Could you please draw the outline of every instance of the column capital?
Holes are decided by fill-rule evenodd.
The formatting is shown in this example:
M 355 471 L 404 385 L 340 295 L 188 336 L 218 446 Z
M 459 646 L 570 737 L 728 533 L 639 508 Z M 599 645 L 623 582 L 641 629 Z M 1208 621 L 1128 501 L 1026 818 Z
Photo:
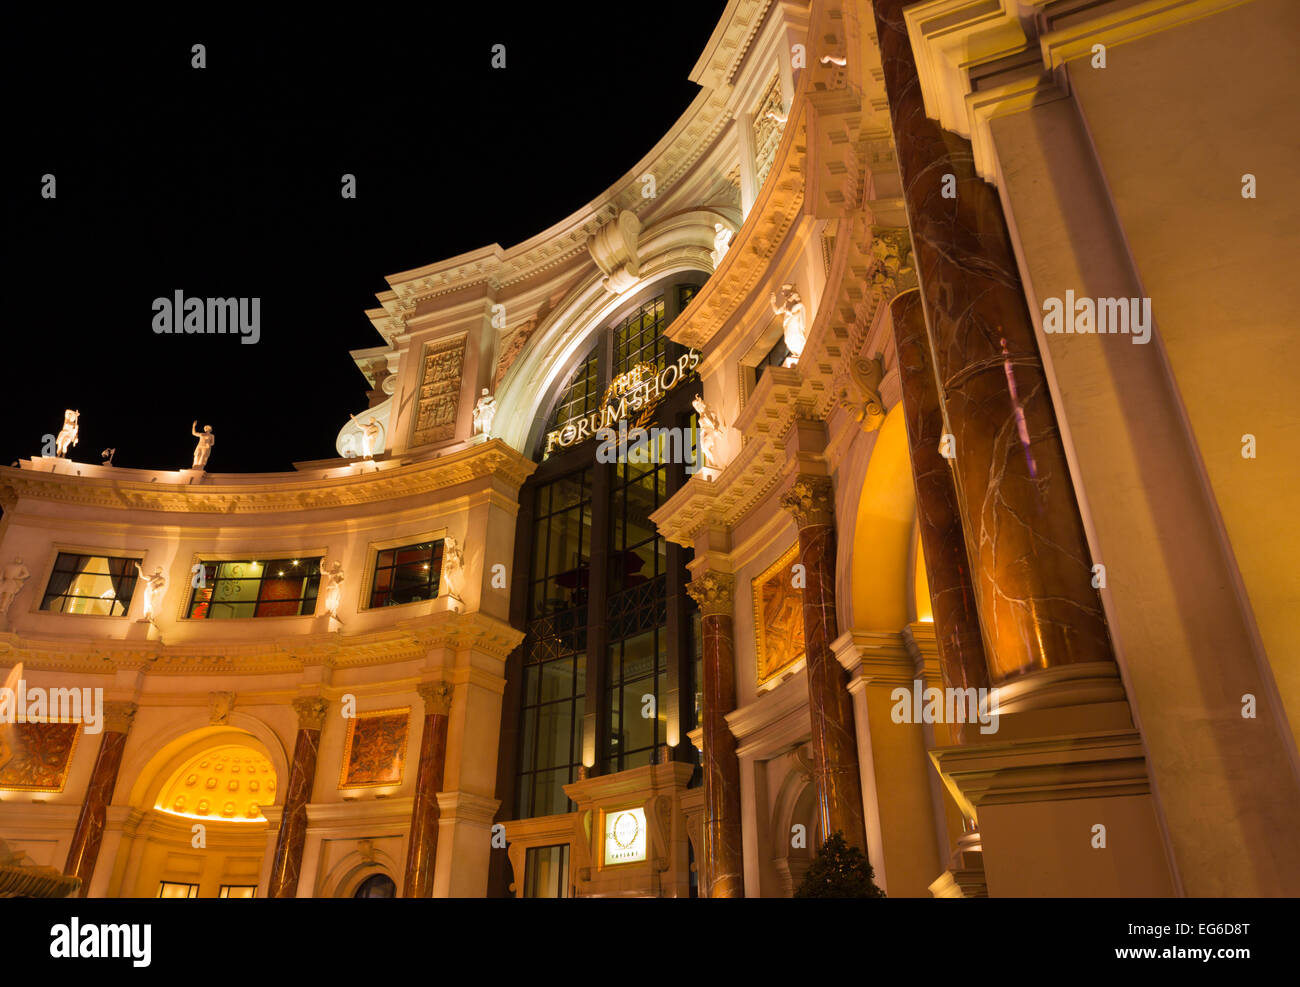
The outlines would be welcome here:
M 426 715 L 449 715 L 454 688 L 450 683 L 442 681 L 420 683 L 416 688 L 424 704 Z
M 795 475 L 789 487 L 781 499 L 781 506 L 792 514 L 800 529 L 813 525 L 830 525 L 834 523 L 834 499 L 831 479 L 827 476 L 800 473 Z
M 125 734 L 129 733 L 138 708 L 136 702 L 126 701 L 108 701 L 104 703 L 103 718 L 103 729 L 107 731 Z
M 734 611 L 735 579 L 733 575 L 715 570 L 702 570 L 686 586 L 687 593 L 696 601 L 703 616 L 732 616 Z
M 298 718 L 298 729 L 303 730 L 309 729 L 318 730 L 323 728 L 324 720 L 329 704 L 324 698 L 317 696 L 308 696 L 294 699 L 292 703 L 293 708 Z

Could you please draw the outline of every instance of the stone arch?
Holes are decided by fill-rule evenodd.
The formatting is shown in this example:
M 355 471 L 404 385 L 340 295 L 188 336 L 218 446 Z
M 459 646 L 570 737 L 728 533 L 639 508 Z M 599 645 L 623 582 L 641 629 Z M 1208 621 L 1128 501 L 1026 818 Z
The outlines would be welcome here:
M 277 778 L 282 780 L 273 805 L 281 804 L 289 773 L 289 756 L 281 739 L 271 727 L 259 718 L 236 711 L 231 713 L 228 724 L 196 727 L 187 718 L 164 725 L 147 737 L 129 764 L 124 764 L 121 778 L 131 779 L 128 791 L 127 804 L 143 810 L 152 807 L 159 791 L 173 771 L 202 749 L 228 743 L 247 743 L 260 749 L 271 759 Z
M 915 522 L 915 494 L 902 404 L 897 403 L 877 431 L 860 435 L 853 443 L 837 478 L 837 514 L 841 521 L 837 527 L 837 601 L 843 629 L 897 633 L 916 617 L 917 605 L 915 586 L 917 545 Z
M 784 776 L 773 804 L 771 819 L 772 847 L 772 863 L 778 882 L 777 890 L 782 897 L 791 897 L 795 888 L 800 884 L 817 851 L 817 817 L 815 789 L 807 773 L 796 758 Z M 803 847 L 793 847 L 794 825 L 804 826 Z
M 536 329 L 503 378 L 497 394 L 499 437 L 517 450 L 526 452 L 529 435 L 541 404 L 550 397 L 586 345 L 592 333 L 601 330 L 632 299 L 675 275 L 697 272 L 706 276 L 713 270 L 709 252 L 712 245 L 714 213 L 702 212 L 673 217 L 641 232 L 641 279 L 634 287 L 614 295 L 601 286 L 606 276 L 597 269 L 573 288 Z
M 397 860 L 383 849 L 373 847 L 364 854 L 359 847 L 338 861 L 320 883 L 325 898 L 351 898 L 364 881 L 375 875 L 382 874 L 394 881 L 399 897 L 402 892 L 403 876 Z

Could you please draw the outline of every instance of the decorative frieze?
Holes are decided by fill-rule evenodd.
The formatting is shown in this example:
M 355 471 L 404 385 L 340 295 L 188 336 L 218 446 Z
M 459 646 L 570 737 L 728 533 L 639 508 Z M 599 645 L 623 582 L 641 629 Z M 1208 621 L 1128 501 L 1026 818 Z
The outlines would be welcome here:
M 415 426 L 411 444 L 416 447 L 455 438 L 456 426 L 467 341 L 467 335 L 461 335 L 448 339 L 427 343 L 424 347 L 421 364 L 421 378 Z

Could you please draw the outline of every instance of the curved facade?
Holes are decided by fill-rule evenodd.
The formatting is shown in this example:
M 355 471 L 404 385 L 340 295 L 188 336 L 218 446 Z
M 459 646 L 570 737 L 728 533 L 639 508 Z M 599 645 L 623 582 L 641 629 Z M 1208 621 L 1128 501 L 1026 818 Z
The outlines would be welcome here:
M 1218 268 L 1277 274 L 1300 202 L 1289 190 L 1260 230 L 1234 175 L 1222 193 L 1199 191 L 1186 162 L 1129 139 L 1137 126 L 1195 129 L 1188 104 L 1227 115 L 1242 88 L 1283 105 L 1276 82 L 1254 86 L 1250 56 L 1296 14 L 1276 0 L 1149 5 L 876 0 L 731 1 L 691 76 L 701 91 L 669 134 L 590 205 L 520 245 L 486 247 L 393 276 L 370 316 L 381 343 L 351 354 L 370 386 L 370 404 L 339 430 L 338 457 L 269 476 L 120 469 L 45 456 L 0 469 L 1 660 L 21 714 L 0 725 L 0 837 L 36 862 L 79 877 L 88 896 L 790 896 L 828 834 L 864 849 L 889 896 L 1282 895 L 1300 888 L 1300 848 L 1276 842 L 1300 810 L 1296 636 L 1295 526 L 1278 523 L 1297 434 L 1275 354 L 1294 350 L 1296 310 L 1281 294 L 1239 301 L 1254 328 L 1226 357 L 1207 342 L 1223 299 L 1188 276 L 1207 264 L 1194 245 L 1213 235 Z M 1234 115 L 1193 158 L 1244 149 L 1259 172 L 1275 166 L 1266 125 Z M 1191 70 L 1204 50 L 1232 61 L 1215 87 Z M 1228 417 L 1217 400 L 1226 375 L 1241 399 Z

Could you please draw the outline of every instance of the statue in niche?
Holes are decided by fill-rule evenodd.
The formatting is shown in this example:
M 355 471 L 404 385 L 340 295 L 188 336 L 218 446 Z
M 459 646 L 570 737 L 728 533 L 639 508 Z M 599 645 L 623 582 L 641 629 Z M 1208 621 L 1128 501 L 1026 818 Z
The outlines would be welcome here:
M 364 460 L 372 459 L 378 442 L 381 427 L 372 415 L 367 422 L 359 426 Z
M 715 223 L 714 248 L 712 252 L 712 257 L 715 267 L 722 261 L 729 249 L 734 232 L 721 223 Z
M 16 558 L 0 571 L 0 615 L 6 614 L 10 606 L 30 575 L 21 558 Z
M 806 310 L 799 294 L 792 283 L 782 284 L 781 291 L 771 294 L 771 303 L 774 313 L 783 317 L 783 330 L 785 343 L 790 352 L 783 365 L 789 367 L 796 365 L 806 343 Z
M 324 597 L 326 613 L 335 620 L 339 620 L 338 611 L 341 604 L 342 592 L 342 587 L 345 577 L 342 563 L 336 560 L 332 562 L 322 559 L 320 566 L 321 579 L 325 589 Z
M 78 444 L 79 422 L 79 411 L 68 409 L 65 413 L 64 423 L 56 438 L 56 457 L 66 457 L 71 446 Z
M 463 549 L 452 535 L 447 535 L 444 539 L 442 576 L 447 595 L 456 602 L 461 602 L 460 593 L 463 587 L 464 554 Z
M 473 411 L 474 434 L 481 434 L 490 438 L 491 429 L 497 410 L 495 398 L 489 394 L 488 388 L 484 387 Z
M 212 426 L 206 424 L 202 433 L 197 430 L 197 419 L 192 424 L 192 434 L 199 439 L 194 454 L 192 469 L 205 469 L 215 440 Z
M 721 437 L 723 426 L 721 419 L 717 412 L 703 400 L 702 395 L 697 394 L 693 399 L 692 404 L 697 413 L 704 461 L 703 466 L 711 468 L 719 468 L 716 453 L 718 441 Z
M 167 579 L 162 567 L 156 567 L 151 575 L 145 574 L 139 562 L 135 562 L 139 575 L 138 579 L 144 582 L 143 613 L 143 620 L 153 622 L 158 607 L 161 603 L 167 582 Z

